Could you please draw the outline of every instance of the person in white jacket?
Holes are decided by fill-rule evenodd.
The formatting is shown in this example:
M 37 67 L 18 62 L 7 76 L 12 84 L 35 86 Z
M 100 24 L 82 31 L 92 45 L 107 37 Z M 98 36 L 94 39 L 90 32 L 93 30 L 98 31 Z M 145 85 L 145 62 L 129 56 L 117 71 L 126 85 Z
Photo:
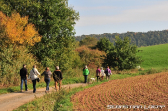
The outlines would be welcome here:
M 101 77 L 102 81 L 105 75 L 103 68 L 102 66 L 101 69 Z
M 30 72 L 28 79 L 31 79 L 33 84 L 33 93 L 37 92 L 36 91 L 36 79 L 38 79 L 38 75 L 40 75 L 40 74 L 36 68 L 36 66 L 35 64 Z

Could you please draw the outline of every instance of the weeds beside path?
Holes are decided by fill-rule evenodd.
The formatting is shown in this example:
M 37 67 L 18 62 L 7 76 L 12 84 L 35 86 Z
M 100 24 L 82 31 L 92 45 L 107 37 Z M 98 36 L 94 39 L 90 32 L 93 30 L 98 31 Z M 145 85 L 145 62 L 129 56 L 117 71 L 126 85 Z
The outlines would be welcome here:
M 29 102 L 38 97 L 40 97 L 44 95 L 45 95 L 45 88 L 39 88 L 41 89 L 37 89 L 36 93 L 32 93 L 34 92 L 32 90 L 26 91 L 22 93 L 18 92 L 13 93 L 5 94 L 0 95 L 0 110 L 3 111 L 13 111 L 11 110 L 15 109 L 20 106 L 28 102 Z M 77 84 L 72 84 L 64 85 L 61 87 L 66 89 L 70 88 L 73 88 L 82 86 L 86 86 L 88 84 L 80 83 L 75 83 Z M 55 89 L 53 85 L 51 88 L 50 86 L 50 92 L 55 91 Z

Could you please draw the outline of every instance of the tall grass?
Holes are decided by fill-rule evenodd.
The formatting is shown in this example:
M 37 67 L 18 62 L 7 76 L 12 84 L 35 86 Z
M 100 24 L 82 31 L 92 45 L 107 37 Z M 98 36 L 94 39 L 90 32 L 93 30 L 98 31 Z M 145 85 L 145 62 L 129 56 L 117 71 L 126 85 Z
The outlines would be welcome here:
M 156 45 L 152 46 L 142 47 L 138 48 L 138 50 L 142 50 L 138 52 L 137 55 L 142 57 L 143 62 L 142 63 L 140 66 L 146 70 L 148 70 L 152 68 L 155 69 L 159 70 L 162 69 L 168 69 L 168 56 L 167 58 L 168 52 L 168 48 L 167 50 L 168 44 L 163 44 L 159 45 Z
M 37 65 L 39 71 L 43 70 L 44 69 L 36 59 L 33 54 L 29 53 L 28 49 L 26 47 L 22 46 L 12 46 L 12 45 L 5 49 L 1 53 L 0 60 L 1 58 L 0 67 L 0 86 L 15 86 L 20 84 L 20 70 L 22 67 L 24 63 L 25 65 L 26 63 L 27 67 L 29 73 L 33 66 L 33 65 Z

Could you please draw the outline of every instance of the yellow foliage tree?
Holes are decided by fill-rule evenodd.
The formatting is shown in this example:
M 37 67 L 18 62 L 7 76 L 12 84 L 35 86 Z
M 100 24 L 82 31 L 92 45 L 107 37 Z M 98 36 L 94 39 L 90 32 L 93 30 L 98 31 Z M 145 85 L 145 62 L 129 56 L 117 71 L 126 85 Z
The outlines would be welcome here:
M 24 44 L 28 44 L 32 46 L 37 42 L 39 42 L 41 39 L 41 37 L 36 30 L 33 24 L 29 23 L 28 22 L 28 18 L 27 16 L 23 17 L 20 16 L 20 14 L 15 12 L 9 17 L 4 14 L 0 11 L 0 27 L 4 27 L 5 29 L 5 33 L 8 38 L 9 39 L 11 43 Z

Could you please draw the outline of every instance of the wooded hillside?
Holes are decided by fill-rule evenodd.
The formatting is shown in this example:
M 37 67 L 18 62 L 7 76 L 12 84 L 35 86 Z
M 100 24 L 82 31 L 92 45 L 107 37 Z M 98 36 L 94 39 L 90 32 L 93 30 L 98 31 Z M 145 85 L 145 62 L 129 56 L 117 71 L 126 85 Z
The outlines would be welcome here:
M 156 31 L 140 32 L 135 32 L 119 33 L 112 33 L 96 34 L 87 35 L 77 36 L 74 38 L 79 41 L 80 41 L 86 37 L 88 37 L 88 36 L 97 38 L 99 40 L 101 38 L 105 37 L 109 39 L 112 43 L 114 43 L 115 37 L 115 36 L 119 36 L 122 40 L 125 37 L 129 37 L 131 39 L 131 43 L 132 43 L 138 46 L 138 47 L 143 46 L 147 46 L 161 44 L 168 43 L 168 30 L 165 30 L 161 31 Z

